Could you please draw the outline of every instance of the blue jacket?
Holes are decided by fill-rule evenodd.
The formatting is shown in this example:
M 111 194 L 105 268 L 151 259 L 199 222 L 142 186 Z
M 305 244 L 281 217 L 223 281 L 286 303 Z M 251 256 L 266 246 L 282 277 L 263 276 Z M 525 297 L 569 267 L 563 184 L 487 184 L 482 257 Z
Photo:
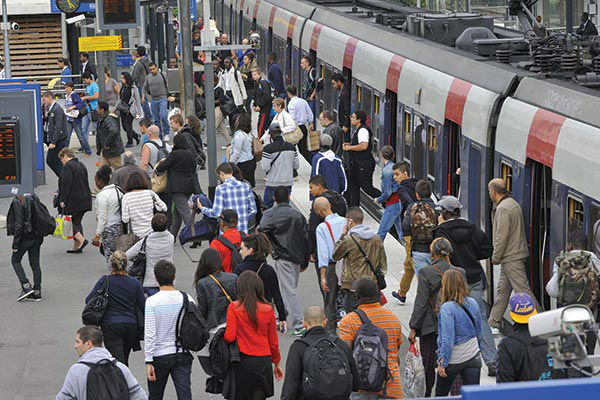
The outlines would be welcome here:
M 342 160 L 336 156 L 334 152 L 330 150 L 322 153 L 320 152 L 314 155 L 312 161 L 311 177 L 316 175 L 320 175 L 324 177 L 327 183 L 327 188 L 341 194 L 345 192 L 347 188 L 347 182 Z
M 269 66 L 268 71 L 268 79 L 273 85 L 275 89 L 276 94 L 279 95 L 285 93 L 285 89 L 283 73 L 278 63 L 274 63 Z
M 394 179 L 393 174 L 393 166 L 394 164 L 391 160 L 385 163 L 382 171 L 381 182 L 381 196 L 377 199 L 377 203 L 384 204 L 392 194 L 398 192 L 400 185 L 398 185 Z
M 481 348 L 481 337 L 482 333 L 481 324 L 481 316 L 478 304 L 473 298 L 466 297 L 464 306 L 470 314 L 473 320 L 467 315 L 462 307 L 454 301 L 448 301 L 441 306 L 438 318 L 438 361 L 443 358 L 443 366 L 447 367 L 449 363 L 454 346 L 466 342 L 476 336 Z

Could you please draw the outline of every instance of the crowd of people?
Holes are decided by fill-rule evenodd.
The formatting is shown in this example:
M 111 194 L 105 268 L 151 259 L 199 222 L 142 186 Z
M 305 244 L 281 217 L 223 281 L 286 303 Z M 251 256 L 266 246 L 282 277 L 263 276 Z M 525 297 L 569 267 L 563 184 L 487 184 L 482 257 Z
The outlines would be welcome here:
M 56 399 L 83 399 L 90 390 L 119 390 L 133 399 L 162 399 L 170 375 L 179 399 L 191 399 L 192 352 L 196 352 L 207 375 L 206 391 L 229 398 L 258 400 L 274 396 L 274 380 L 283 380 L 282 399 L 368 399 L 404 397 L 399 351 L 404 335 L 420 348 L 425 375 L 425 396 L 456 394 L 461 385 L 479 385 L 483 362 L 498 382 L 533 380 L 532 365 L 547 379 L 552 376 L 543 341 L 530 336 L 526 328 L 529 317 L 542 310 L 529 286 L 525 263 L 529 253 L 521 207 L 510 195 L 503 179 L 490 180 L 488 190 L 494 206 L 491 236 L 461 216 L 461 200 L 450 195 L 434 202 L 430 181 L 412 178 L 409 164 L 395 161 L 394 148 L 385 145 L 380 152 L 382 172 L 380 190 L 373 186 L 374 159 L 373 137 L 364 111 L 350 109 L 349 91 L 343 74 L 334 74 L 331 84 L 340 92 L 336 118 L 327 110 L 315 116 L 315 98 L 322 85 L 309 56 L 302 59 L 303 88 L 288 84 L 273 52 L 264 71 L 259 68 L 254 51 L 221 51 L 215 59 L 216 129 L 227 141 L 226 160 L 215 169 L 220 183 L 211 202 L 203 194 L 199 179 L 205 160 L 201 109 L 184 119 L 178 112 L 168 117 L 169 90 L 165 76 L 145 55 L 143 46 L 135 49 L 132 73 L 123 72 L 119 83 L 106 72 L 107 97 L 100 100 L 96 71 L 85 52 L 81 56 L 85 94 L 77 94 L 71 81 L 64 82 L 68 98 L 63 109 L 51 92 L 45 92 L 47 163 L 59 180 L 53 206 L 71 219 L 73 247 L 66 253 L 81 254 L 89 243 L 99 248 L 109 270 L 91 287 L 85 307 L 103 307 L 100 321 L 77 330 L 74 344 L 80 360 L 71 367 Z M 37 229 L 36 196 L 18 194 L 11 204 L 7 219 L 8 234 L 14 236 L 12 263 L 21 286 L 18 301 L 42 301 L 40 251 L 45 235 Z M 181 226 L 193 226 L 196 213 L 212 228 L 202 240 L 210 242 L 198 261 L 193 283 L 195 297 L 175 287 L 174 244 L 182 240 Z M 400 266 L 387 256 L 383 242 L 393 226 L 406 251 L 401 284 L 391 295 L 399 305 L 405 305 L 414 275 L 418 276 L 409 332 L 403 332 L 400 318 L 385 306 L 386 273 Z M 562 275 L 571 266 L 587 267 L 597 280 L 600 263 L 594 253 L 586 252 L 587 238 L 580 230 L 570 237 L 569 252 L 559 255 L 546 291 L 565 305 Z M 308 219 L 289 203 L 301 157 L 311 164 L 310 193 L 312 203 Z M 324 307 L 307 307 L 299 292 L 300 275 L 313 263 Z M 90 156 L 89 128 L 96 131 L 97 170 L 90 189 L 88 170 L 68 145 L 73 129 L 79 140 L 81 157 Z M 501 266 L 498 292 L 488 320 L 483 295 L 489 284 L 481 260 Z M 360 189 L 385 209 L 377 231 L 368 226 L 359 204 Z M 141 350 L 143 340 L 148 396 L 128 369 L 131 351 Z M 504 338 L 497 348 L 495 339 L 508 306 L 516 331 Z M 92 209 L 96 215 L 96 232 L 91 242 L 84 236 L 82 220 Z M 310 131 L 314 131 L 317 117 L 323 129 L 318 152 L 309 148 Z M 279 346 L 279 333 L 296 337 L 284 362 Z M 255 193 L 258 164 L 266 175 L 263 195 Z M 34 283 L 30 284 L 20 260 L 28 253 Z M 597 291 L 584 301 L 597 310 Z M 199 75 L 197 96 L 203 97 L 204 86 Z M 131 148 L 141 144 L 139 161 Z M 252 112 L 258 113 L 257 127 L 252 127 Z M 132 127 L 137 118 L 141 137 Z M 202 63 L 202 51 L 193 54 Z M 121 127 L 128 141 L 123 143 Z

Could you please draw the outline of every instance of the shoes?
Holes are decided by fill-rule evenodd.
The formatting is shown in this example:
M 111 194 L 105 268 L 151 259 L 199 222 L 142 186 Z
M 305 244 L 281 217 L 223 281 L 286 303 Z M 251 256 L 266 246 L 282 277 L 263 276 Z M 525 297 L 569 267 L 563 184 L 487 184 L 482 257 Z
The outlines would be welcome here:
M 306 331 L 306 329 L 304 328 L 294 329 L 290 334 L 290 336 L 303 336 Z
M 133 143 L 127 143 L 124 147 L 126 148 L 130 148 L 133 147 Z
M 493 327 L 489 327 L 491 328 L 492 335 L 495 336 L 500 336 L 500 332 L 498 328 Z
M 400 296 L 397 291 L 393 291 L 392 294 L 393 297 L 398 300 L 398 301 L 402 306 L 406 304 L 406 296 Z
M 135 142 L 136 140 L 136 145 L 139 145 L 140 144 L 140 140 L 139 135 L 138 135 L 134 137 Z
M 494 363 L 489 363 L 488 365 L 487 363 L 488 371 L 488 376 L 491 377 L 495 377 L 496 375 L 496 367 Z
M 29 298 L 33 295 L 35 291 L 34 290 L 28 282 L 26 285 L 22 285 L 22 289 L 17 299 L 18 303 L 19 302 L 23 301 Z
M 73 249 L 65 251 L 70 254 L 78 254 L 82 253 L 83 249 L 89 244 L 89 242 L 86 238 L 83 243 L 78 249 Z
M 193 249 L 201 247 L 201 243 L 197 242 L 194 242 L 194 244 L 193 242 L 191 246 L 190 244 L 190 248 Z

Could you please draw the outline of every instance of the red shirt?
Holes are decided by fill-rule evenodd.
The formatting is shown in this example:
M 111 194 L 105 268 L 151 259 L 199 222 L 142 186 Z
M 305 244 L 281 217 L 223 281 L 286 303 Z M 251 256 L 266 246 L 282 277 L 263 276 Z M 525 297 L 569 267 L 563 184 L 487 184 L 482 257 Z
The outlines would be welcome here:
M 232 258 L 232 250 L 231 250 L 218 240 L 214 239 L 210 244 L 210 248 L 217 250 L 220 254 L 222 259 L 222 270 L 227 273 L 233 273 L 231 266 Z M 225 238 L 237 246 L 241 246 L 241 235 L 239 231 L 235 228 L 231 228 L 222 234 Z
M 278 339 L 275 316 L 272 305 L 259 302 L 257 304 L 257 327 L 251 322 L 245 309 L 238 300 L 228 305 L 226 324 L 226 329 L 224 337 L 227 343 L 231 343 L 236 339 L 241 353 L 250 356 L 271 356 L 273 364 L 278 363 L 281 359 L 280 351 L 278 345 Z

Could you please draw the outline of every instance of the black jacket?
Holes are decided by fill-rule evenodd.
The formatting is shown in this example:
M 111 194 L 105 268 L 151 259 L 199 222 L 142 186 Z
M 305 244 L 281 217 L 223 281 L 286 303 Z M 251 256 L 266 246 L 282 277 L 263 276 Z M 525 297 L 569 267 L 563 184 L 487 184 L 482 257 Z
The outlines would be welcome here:
M 483 270 L 479 261 L 491 257 L 493 250 L 492 244 L 490 238 L 479 228 L 465 219 L 459 218 L 443 222 L 434 231 L 434 238 L 443 237 L 449 240 L 453 248 L 453 253 L 451 257 L 452 264 L 464 268 L 466 272 L 468 284 L 473 284 L 480 281 Z
M 172 193 L 183 193 L 185 194 L 200 193 L 200 187 L 196 170 L 196 163 L 192 152 L 186 149 L 174 149 L 161 163 L 156 166 L 156 171 L 160 173 L 166 171 L 168 175 L 167 186 L 167 192 Z
M 86 72 L 91 74 L 94 80 L 98 80 L 99 77 L 97 71 L 96 66 L 93 64 L 88 60 L 87 65 L 86 63 L 85 68 L 82 68 L 81 74 L 85 73 Z
M 47 129 L 46 144 L 55 144 L 59 141 L 68 139 L 68 135 L 66 123 L 66 116 L 63 109 L 59 104 L 55 102 L 49 110 L 47 117 Z
M 272 105 L 271 88 L 268 82 L 262 79 L 258 84 L 254 94 L 253 100 L 255 105 L 259 107 L 261 113 L 266 113 L 270 111 Z
M 14 236 L 12 245 L 12 249 L 18 249 L 21 243 L 27 240 L 31 240 L 36 238 L 43 239 L 35 234 L 33 228 L 32 214 L 33 200 L 30 195 L 25 195 L 23 204 L 16 196 L 12 201 L 7 216 L 6 227 L 8 236 Z
M 402 207 L 403 212 L 402 213 L 404 217 L 409 206 L 409 205 L 416 201 L 417 201 L 416 194 L 416 187 L 417 179 L 413 178 L 408 178 L 401 183 L 397 193 L 399 195 Z M 406 235 L 410 235 L 410 231 L 405 233 L 403 229 L 403 233 Z
M 110 113 L 104 117 L 100 117 L 98 121 L 96 142 L 97 146 L 97 154 L 100 155 L 100 153 L 107 158 L 117 157 L 124 153 L 124 148 L 121 136 L 119 121 L 118 117 L 114 113 Z
M 350 86 L 346 83 L 339 96 L 338 101 L 338 124 L 341 128 L 346 127 L 350 129 L 351 102 L 350 90 Z
M 226 322 L 227 309 L 230 303 L 222 290 L 210 276 L 206 276 L 198 281 L 196 285 L 197 305 L 198 309 L 206 321 L 206 329 L 211 329 Z M 233 301 L 237 300 L 237 289 L 236 285 L 238 276 L 234 274 L 219 271 L 213 274 L 213 275 L 219 282 Z
M 281 258 L 298 264 L 302 267 L 308 266 L 308 225 L 304 216 L 298 211 L 290 206 L 289 203 L 282 203 L 275 206 L 265 211 L 259 225 L 259 230 L 268 236 L 273 246 L 273 258 L 277 259 Z
M 409 205 L 408 209 L 406 211 L 402 220 L 402 229 L 404 234 L 408 236 L 412 236 L 411 225 L 411 213 L 412 209 L 417 202 L 421 201 L 429 204 L 435 209 L 436 205 L 431 198 L 426 198 L 417 201 Z M 413 240 L 411 243 L 411 250 L 419 252 L 429 253 L 430 251 L 429 247 L 431 243 L 417 243 Z M 436 213 L 436 218 L 435 222 L 437 223 L 437 210 Z
M 185 138 L 186 142 L 186 149 L 193 153 L 195 161 L 199 155 L 203 153 L 203 149 L 201 145 L 194 135 L 191 127 L 186 124 L 182 128 L 176 135 L 181 135 Z
M 279 321 L 285 321 L 287 317 L 287 313 L 283 301 L 281 294 L 277 275 L 273 267 L 266 263 L 266 261 L 258 261 L 254 255 L 251 255 L 246 257 L 242 263 L 237 265 L 234 270 L 234 273 L 238 275 L 247 270 L 255 272 L 259 271 L 258 273 L 264 285 L 265 295 L 265 299 L 270 302 L 274 303 L 278 313 Z
M 538 338 L 532 338 L 528 329 L 528 325 L 524 324 L 515 324 L 513 334 L 504 338 L 500 343 L 498 347 L 497 375 L 496 379 L 497 383 L 522 381 L 524 363 L 527 355 L 527 348 L 522 342 L 540 346 L 546 344 L 546 341 Z
M 325 221 L 314 211 L 314 200 L 311 206 L 308 223 L 308 228 L 309 250 L 310 254 L 314 254 L 316 251 L 316 230 L 319 224 Z M 332 190 L 328 190 L 316 198 L 325 197 L 331 205 L 332 211 L 340 216 L 345 217 L 347 209 L 347 205 L 343 196 Z
M 92 199 L 88 181 L 88 174 L 85 165 L 76 158 L 73 158 L 64 165 L 61 172 L 58 183 L 59 189 L 59 202 L 65 202 L 65 212 L 69 214 L 80 211 L 90 211 L 92 208 Z
M 285 378 L 281 396 L 281 400 L 304 400 L 305 398 L 302 392 L 303 358 L 305 350 L 309 347 L 298 338 L 291 344 L 288 354 L 285 367 Z M 358 390 L 359 382 L 358 373 L 351 349 L 342 339 L 336 338 L 335 344 L 345 353 L 348 359 L 353 377 L 353 391 Z M 332 335 L 321 326 L 316 326 L 309 329 L 302 337 L 313 340 L 330 337 Z

